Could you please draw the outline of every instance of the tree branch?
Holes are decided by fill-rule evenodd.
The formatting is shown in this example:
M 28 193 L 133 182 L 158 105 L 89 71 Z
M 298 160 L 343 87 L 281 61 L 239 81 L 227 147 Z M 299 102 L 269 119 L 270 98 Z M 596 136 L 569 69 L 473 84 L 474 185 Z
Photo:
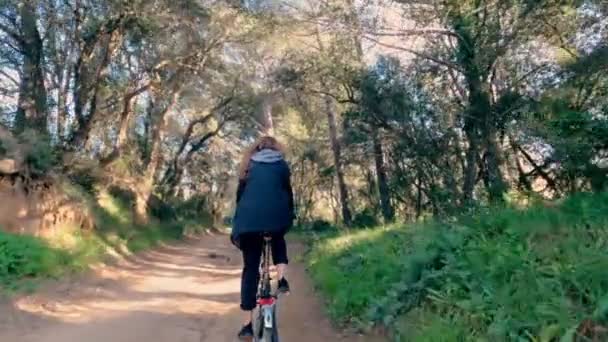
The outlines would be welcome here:
M 120 116 L 119 127 L 119 132 L 117 141 L 115 146 L 110 154 L 100 159 L 100 164 L 102 167 L 106 167 L 121 156 L 126 140 L 127 135 L 126 130 L 128 128 L 128 124 L 131 110 L 131 103 L 132 99 L 148 90 L 152 84 L 148 83 L 143 86 L 131 92 L 126 94 L 123 98 L 123 109 Z
M 329 96 L 337 102 L 341 104 L 358 104 L 357 100 L 350 96 L 347 98 L 341 98 L 329 92 L 327 92 L 320 90 L 311 89 L 309 92 L 321 95 Z
M 12 24 L 16 26 L 18 25 L 18 23 L 15 17 L 10 16 L 5 13 L 2 13 L 0 10 L 0 16 L 1 16 L 7 20 Z
M 364 33 L 367 34 L 380 37 L 408 37 L 412 36 L 433 35 L 441 35 L 450 36 L 458 38 L 461 37 L 455 32 L 450 30 L 442 29 L 404 29 L 406 30 L 392 31 L 394 32 L 386 31 L 379 31 L 381 32 L 373 31 L 369 31 Z
M 369 36 L 363 36 L 363 38 L 368 40 L 381 46 L 398 50 L 406 52 L 421 58 L 429 60 L 437 64 L 445 66 L 453 70 L 460 72 L 462 72 L 462 68 L 459 68 L 457 64 L 439 59 L 428 54 L 408 48 L 387 43 L 384 43 L 376 39 Z
M 208 132 L 201 137 L 200 137 L 196 143 L 192 144 L 191 148 L 188 152 L 185 159 L 186 161 L 190 159 L 191 155 L 200 150 L 209 139 L 217 135 L 219 132 L 227 122 L 229 120 L 224 120 L 217 126 L 215 130 Z
M 234 96 L 232 95 L 221 101 L 212 108 L 209 114 L 190 122 L 183 137 L 179 147 L 170 165 L 163 176 L 162 183 L 167 183 L 169 179 L 175 176 L 179 171 L 180 167 L 179 163 L 180 157 L 187 146 L 191 141 L 190 139 L 196 125 L 207 123 L 211 118 L 215 117 L 217 111 L 226 107 L 231 102 L 234 100 Z M 203 141 L 199 140 L 200 145 L 199 150 L 206 140 L 217 134 L 223 126 L 225 122 L 221 122 L 213 135 L 207 137 L 203 136 L 204 140 Z M 192 147 L 185 159 L 186 162 L 192 155 Z
M 18 93 L 18 90 L 16 89 L 11 89 L 0 86 L 0 94 L 6 96 L 12 96 Z
M 20 83 L 14 78 L 4 71 L 5 70 L 0 69 L 0 75 L 4 76 L 5 77 L 13 83 L 14 85 L 19 86 L 20 86 Z
M 543 17 L 542 22 L 552 30 L 554 34 L 558 39 L 560 44 L 560 48 L 566 52 L 572 57 L 575 59 L 579 58 L 578 54 L 570 49 L 567 45 L 567 43 L 564 38 L 559 29 L 556 25 L 552 24 L 544 18 Z
M 7 45 L 10 49 L 17 53 L 17 54 L 22 55 L 24 52 L 21 47 L 22 46 L 15 46 L 15 42 L 11 41 L 11 38 L 7 36 L 8 37 L 3 37 L 5 38 L 1 40 L 0 43 Z M 18 41 L 17 43 L 21 45 Z
M 21 45 L 25 45 L 25 42 L 22 36 L 20 35 L 15 31 L 6 25 L 0 22 L 0 30 L 4 31 L 5 33 L 15 40 Z
M 555 190 L 556 188 L 555 180 L 554 180 L 542 169 L 544 165 L 543 166 L 539 166 L 525 149 L 515 141 L 511 140 L 512 145 L 520 152 L 521 152 L 527 161 L 532 165 L 533 169 L 532 173 L 537 173 L 547 182 L 547 186 Z
M 529 77 L 535 74 L 545 68 L 551 66 L 547 63 L 538 66 L 528 72 L 515 81 L 512 87 L 513 89 L 511 90 L 516 90 L 515 88 Z

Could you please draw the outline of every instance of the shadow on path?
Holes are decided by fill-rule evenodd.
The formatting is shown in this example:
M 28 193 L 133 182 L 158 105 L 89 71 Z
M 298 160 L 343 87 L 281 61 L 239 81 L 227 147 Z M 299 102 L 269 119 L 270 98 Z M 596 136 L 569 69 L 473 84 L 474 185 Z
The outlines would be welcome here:
M 163 247 L 135 256 L 130 256 L 111 265 L 98 266 L 87 275 L 65 280 L 46 286 L 38 294 L 0 302 L 0 342 L 57 342 L 76 341 L 99 342 L 232 342 L 242 320 L 242 314 L 238 308 L 241 264 L 240 252 L 230 244 L 227 235 L 207 235 Z M 289 275 L 295 293 L 279 301 L 279 323 L 282 339 L 287 342 L 312 341 L 377 341 L 368 337 L 345 337 L 335 332 L 323 314 L 305 273 L 303 265 L 295 263 L 291 267 Z M 296 254 L 303 252 L 301 246 L 295 243 L 291 259 L 296 260 Z

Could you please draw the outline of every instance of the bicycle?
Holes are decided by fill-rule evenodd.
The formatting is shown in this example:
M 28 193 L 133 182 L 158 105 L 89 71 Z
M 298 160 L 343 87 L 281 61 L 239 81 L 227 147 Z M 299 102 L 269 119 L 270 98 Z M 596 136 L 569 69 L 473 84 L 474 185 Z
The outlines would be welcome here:
M 254 341 L 259 342 L 279 342 L 279 338 L 276 315 L 276 306 L 278 298 L 278 291 L 273 294 L 272 290 L 270 272 L 271 240 L 271 236 L 265 233 L 263 243 L 263 256 L 260 268 L 260 279 L 257 297 L 258 309 L 257 318 L 254 327 Z

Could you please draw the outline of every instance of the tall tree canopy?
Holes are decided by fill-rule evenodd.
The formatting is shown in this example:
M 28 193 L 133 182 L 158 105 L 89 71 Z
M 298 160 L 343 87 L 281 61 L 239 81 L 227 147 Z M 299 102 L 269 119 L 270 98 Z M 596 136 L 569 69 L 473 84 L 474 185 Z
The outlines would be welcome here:
M 233 178 L 240 151 L 256 136 L 272 129 L 289 147 L 301 220 L 320 216 L 353 225 L 415 218 L 425 214 L 446 215 L 468 207 L 509 200 L 515 193 L 558 197 L 579 190 L 601 191 L 607 186 L 607 124 L 608 9 L 603 1 L 400 0 L 396 2 L 336 0 L 239 3 L 228 1 L 169 1 L 5 0 L 0 2 L 0 73 L 1 123 L 20 139 L 33 136 L 48 143 L 51 157 L 38 168 L 72 170 L 87 159 L 111 176 L 112 181 L 130 186 L 138 196 L 136 211 L 143 217 L 152 194 L 165 198 L 185 198 L 197 194 L 214 199 L 225 212 L 232 197 Z

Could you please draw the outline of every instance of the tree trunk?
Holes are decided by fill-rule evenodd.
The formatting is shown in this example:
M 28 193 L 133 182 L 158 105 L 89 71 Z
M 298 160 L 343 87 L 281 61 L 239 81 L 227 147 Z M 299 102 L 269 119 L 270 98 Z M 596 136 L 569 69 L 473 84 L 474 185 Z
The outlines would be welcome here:
M 465 131 L 469 145 L 466 154 L 466 163 L 464 173 L 463 196 L 462 204 L 466 206 L 471 205 L 474 200 L 473 195 L 474 189 L 477 179 L 477 161 L 479 153 L 479 141 L 477 131 L 471 118 L 465 120 Z
M 384 161 L 384 157 L 382 143 L 378 135 L 378 131 L 374 126 L 372 129 L 372 137 L 374 156 L 377 179 L 380 201 L 385 224 L 394 221 L 394 211 L 390 199 L 390 194 Z
M 417 185 L 416 206 L 416 219 L 419 219 L 422 215 L 422 194 L 423 196 L 422 189 L 422 184 L 421 173 L 419 170 L 417 173 Z
M 102 167 L 106 167 L 111 164 L 116 160 L 121 157 L 125 148 L 128 138 L 128 130 L 131 119 L 132 113 L 131 105 L 131 101 L 125 101 L 123 110 L 120 117 L 119 124 L 119 131 L 117 135 L 117 139 L 114 147 L 111 153 L 105 157 L 100 160 L 100 164 Z
M 348 203 L 348 193 L 344 179 L 341 160 L 341 150 L 337 129 L 336 116 L 330 96 L 325 95 L 324 98 L 329 129 L 329 136 L 333 155 L 339 194 L 339 198 L 343 221 L 348 227 L 352 222 L 352 217 Z M 316 38 L 320 51 L 325 51 L 322 39 L 320 33 L 320 24 L 317 24 L 315 32 Z M 322 89 L 325 93 L 329 93 L 327 85 L 322 78 L 320 82 Z
M 268 96 L 264 101 L 262 105 L 262 135 L 274 135 L 274 123 L 272 113 L 272 97 Z
M 136 219 L 139 224 L 147 224 L 149 219 L 148 216 L 148 202 L 153 191 L 157 172 L 162 160 L 162 143 L 167 123 L 167 114 L 173 107 L 176 103 L 179 97 L 179 91 L 175 90 L 170 102 L 158 115 L 158 121 L 152 130 L 152 142 L 150 158 L 140 183 L 136 192 L 136 196 L 135 215 Z
M 475 167 L 481 146 L 485 149 L 487 157 L 484 162 L 485 169 L 489 172 L 487 189 L 491 201 L 501 201 L 505 188 L 500 168 L 502 162 L 499 147 L 496 141 L 496 118 L 493 112 L 490 87 L 488 80 L 488 73 L 493 60 L 480 65 L 480 61 L 477 55 L 476 37 L 472 32 L 470 25 L 460 14 L 454 14 L 453 23 L 455 31 L 459 34 L 458 45 L 458 53 L 459 63 L 463 69 L 463 73 L 468 90 L 468 97 L 469 107 L 465 114 L 465 132 L 469 141 L 469 149 L 467 153 L 467 164 L 465 172 L 465 181 L 463 191 L 464 205 L 471 204 L 476 175 Z
M 150 145 L 152 129 L 153 105 L 153 99 L 149 95 L 146 107 L 145 114 L 143 121 L 143 134 L 141 138 L 140 147 L 139 145 L 140 156 L 143 165 L 148 165 L 150 158 Z
M 140 224 L 147 224 L 149 219 L 148 214 L 148 205 L 150 197 L 153 191 L 155 177 L 161 161 L 161 154 L 162 132 L 165 126 L 164 119 L 162 119 L 154 130 L 153 135 L 152 150 L 149 164 L 147 166 L 142 179 L 138 187 L 137 191 L 135 213 L 136 221 Z
M 150 85 L 148 84 L 125 95 L 123 99 L 123 105 L 119 120 L 119 129 L 115 145 L 111 153 L 100 161 L 100 165 L 103 167 L 107 166 L 120 157 L 124 150 L 128 140 L 128 132 L 133 113 L 132 103 L 135 98 L 149 89 Z
M 54 86 L 56 90 L 56 122 L 55 120 L 57 142 L 58 146 L 63 146 L 66 132 L 66 118 L 69 111 L 67 107 L 68 95 L 70 85 L 72 65 L 71 67 L 70 57 L 73 46 L 73 42 L 66 42 L 62 40 L 63 37 L 57 33 L 59 28 L 52 25 L 47 28 L 46 37 L 48 44 L 48 56 L 52 67 Z M 49 11 L 48 15 L 51 17 L 58 15 L 57 3 L 51 2 L 49 5 Z
M 329 130 L 329 134 L 334 160 L 336 175 L 338 183 L 339 197 L 343 221 L 347 226 L 351 224 L 352 218 L 348 203 L 348 193 L 344 178 L 341 157 L 341 147 L 338 138 L 336 119 L 336 115 L 333 107 L 331 98 L 329 96 L 325 96 L 325 101 Z
M 368 203 L 368 207 L 372 209 L 375 216 L 380 208 L 378 201 L 377 190 L 377 186 L 375 177 L 375 173 L 374 169 L 370 166 L 371 167 L 363 167 L 364 170 L 366 182 L 367 187 L 365 196 Z
M 22 75 L 17 109 L 15 121 L 15 127 L 18 132 L 22 131 L 27 127 L 31 127 L 42 133 L 47 134 L 47 97 L 42 66 L 43 58 L 43 42 L 37 27 L 36 3 L 31 0 L 27 0 L 22 3 L 20 14 L 21 14 L 21 32 L 23 33 L 21 45 L 23 53 L 23 58 Z
M 57 98 L 57 138 L 60 145 L 62 144 L 65 136 L 66 128 L 67 102 L 67 94 L 69 86 L 70 75 L 68 74 L 66 78 L 64 78 L 63 72 L 59 79 L 59 86 Z
M 99 92 L 102 84 L 101 80 L 109 65 L 112 57 L 120 47 L 122 36 L 120 32 L 116 31 L 117 27 L 110 28 L 105 32 L 96 32 L 99 36 L 94 39 L 87 40 L 83 46 L 74 70 L 74 82 L 75 86 L 74 101 L 74 113 L 78 123 L 78 127 L 70 140 L 71 148 L 78 148 L 83 147 L 87 143 L 92 126 L 97 113 L 96 109 Z M 96 46 L 97 42 L 101 42 L 102 46 L 99 50 L 101 55 L 96 56 Z
M 469 64 L 465 64 L 467 68 L 465 75 L 469 90 L 469 109 L 466 114 L 465 123 L 465 130 L 469 143 L 469 147 L 466 158 L 467 162 L 465 173 L 465 181 L 463 190 L 464 194 L 464 203 L 467 205 L 471 203 L 474 186 L 476 182 L 476 172 L 475 168 L 480 151 L 480 147 L 484 147 L 486 154 L 486 158 L 484 158 L 484 169 L 488 172 L 487 187 L 491 202 L 501 201 L 505 190 L 504 181 L 500 170 L 501 160 L 500 148 L 497 144 L 496 139 L 495 119 L 490 101 L 489 92 L 483 82 L 476 66 Z
M 352 29 L 353 35 L 352 33 L 353 44 L 355 47 L 356 54 L 358 63 L 363 63 L 363 59 L 364 55 L 363 49 L 361 41 L 361 37 L 363 36 L 361 28 L 360 18 L 353 0 L 346 0 L 346 4 L 348 15 L 347 21 L 349 25 Z
M 489 194 L 491 202 L 495 203 L 504 201 L 503 196 L 506 190 L 506 186 L 500 167 L 502 164 L 502 154 L 496 138 L 496 131 L 493 127 L 487 127 L 485 134 L 486 156 L 485 160 L 486 164 L 486 170 L 488 174 L 489 187 L 487 190 Z M 493 126 L 493 122 L 489 122 L 491 126 Z

